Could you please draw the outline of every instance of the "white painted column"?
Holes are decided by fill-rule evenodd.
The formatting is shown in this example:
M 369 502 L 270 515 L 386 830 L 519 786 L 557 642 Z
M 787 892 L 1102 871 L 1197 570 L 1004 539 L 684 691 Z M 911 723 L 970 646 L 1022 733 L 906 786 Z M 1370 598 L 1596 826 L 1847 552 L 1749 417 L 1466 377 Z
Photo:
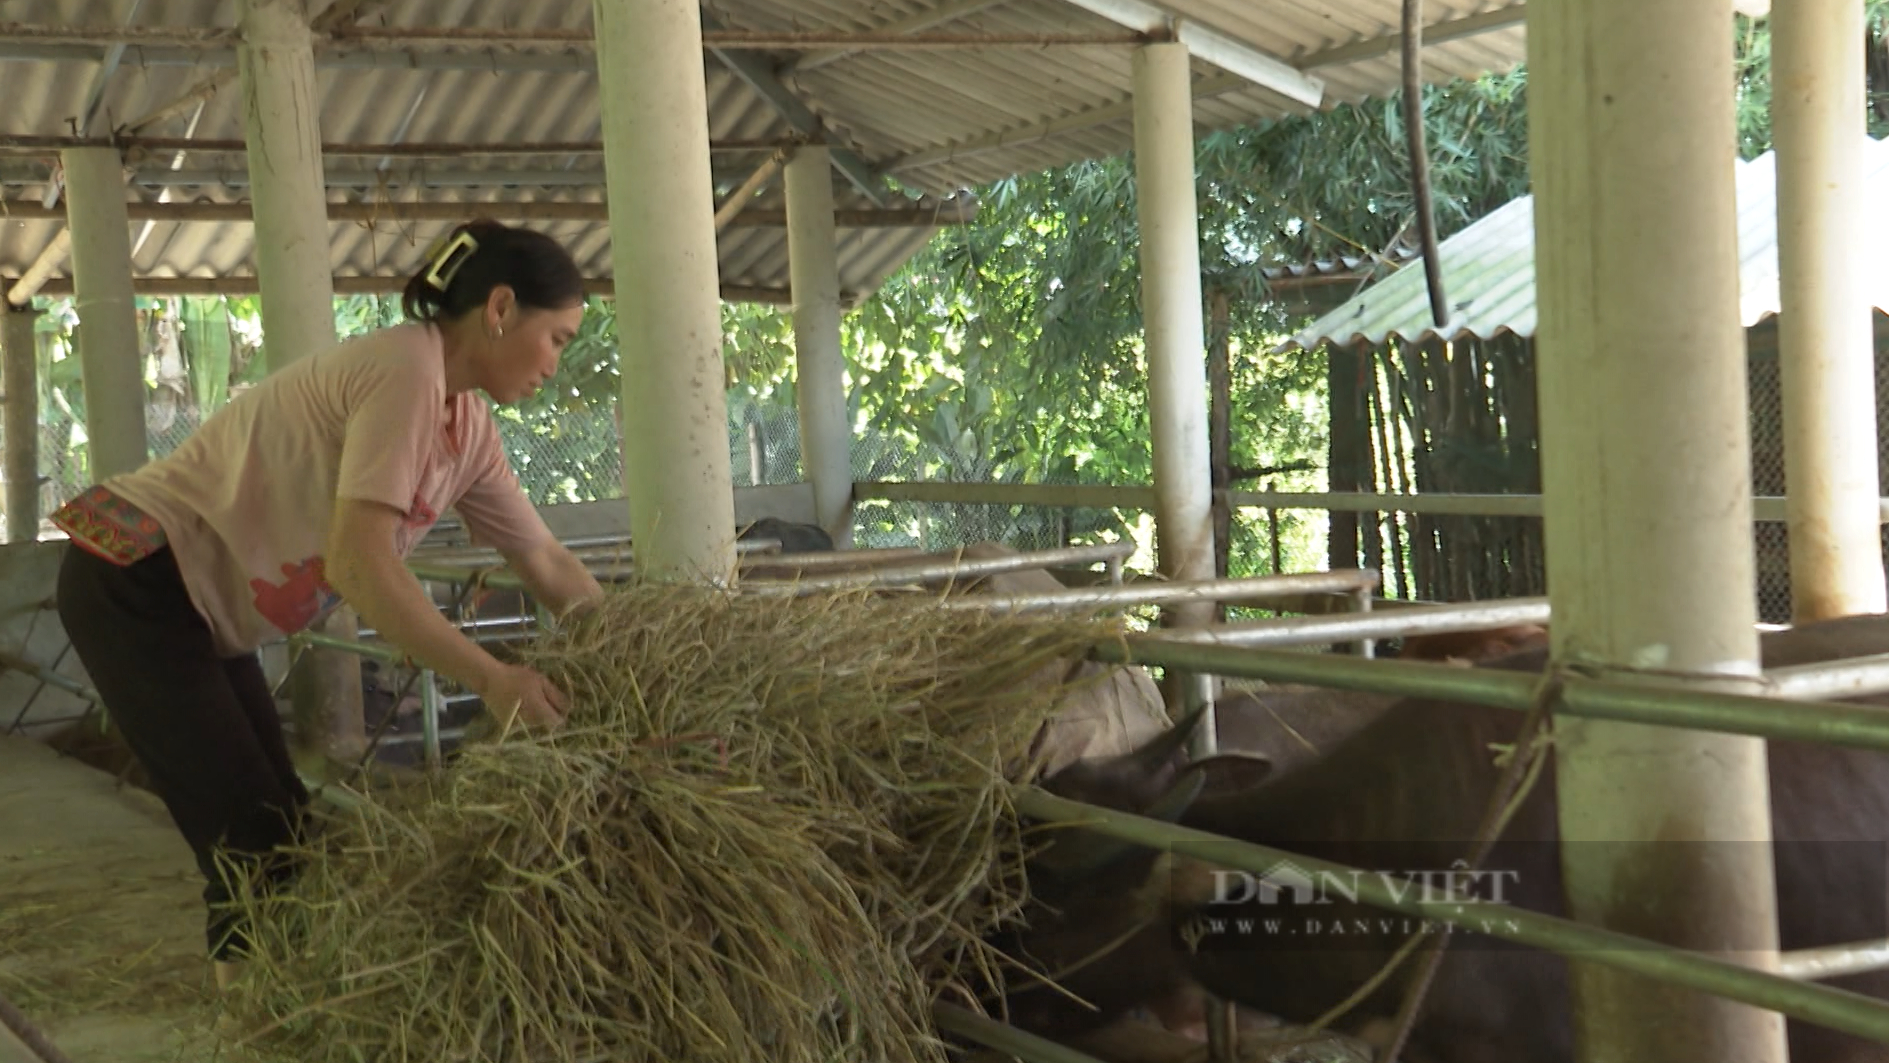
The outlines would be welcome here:
M 732 579 L 735 567 L 733 488 L 724 386 L 717 244 L 714 226 L 699 0 L 593 0 L 623 387 L 621 414 L 625 479 L 638 572 L 661 578 Z
M 125 180 L 120 155 L 111 148 L 71 148 L 62 153 L 78 329 L 78 342 L 86 410 L 86 428 L 92 480 L 98 481 L 139 468 L 148 460 L 141 347 L 135 312 Z
M 1539 380 L 1546 525 L 1555 658 L 1609 673 L 1647 669 L 1646 682 L 1691 676 L 1703 686 L 1745 691 L 1758 671 L 1743 332 L 1739 320 L 1729 0 L 1653 5 L 1637 0 L 1540 0 L 1529 5 L 1530 133 L 1540 313 Z M 1565 877 L 1574 917 L 1633 934 L 1768 967 L 1776 944 L 1765 748 L 1758 739 L 1565 717 L 1555 720 Z M 1770 1063 L 1785 1055 L 1779 1016 L 1574 961 L 1579 1057 L 1591 1063 Z
M 1184 43 L 1162 43 L 1138 47 L 1132 60 L 1135 175 L 1137 190 L 1142 298 L 1149 384 L 1158 570 L 1172 580 L 1207 580 L 1215 573 L 1208 390 L 1195 182 L 1190 55 Z M 1213 677 L 1168 671 L 1161 684 L 1170 714 L 1176 716 L 1213 697 Z M 1205 626 L 1215 619 L 1212 602 L 1163 607 L 1163 625 L 1175 627 Z M 1217 727 L 1211 713 L 1198 726 L 1189 750 L 1198 757 L 1217 750 Z
M 848 420 L 844 361 L 840 337 L 841 316 L 830 152 L 825 145 L 800 146 L 784 170 L 797 372 L 796 394 L 803 465 L 814 492 L 816 519 L 841 549 L 851 546 L 853 481 L 850 448 L 853 428 Z
M 1133 61 L 1135 157 L 1144 315 L 1149 381 L 1159 569 L 1169 579 L 1212 579 L 1214 565 L 1205 344 L 1198 238 L 1189 52 L 1184 44 L 1160 43 L 1137 48 Z M 1213 615 L 1211 603 L 1175 610 L 1190 623 L 1203 623 Z
M 1862 150 L 1866 136 L 1864 14 L 1861 0 L 1777 0 L 1772 10 L 1772 103 L 1777 172 L 1778 251 L 1780 274 L 1780 362 L 1793 618 L 1797 623 L 1886 610 L 1885 579 L 1878 515 L 1879 480 L 1872 309 L 1863 284 L 1867 271 L 1866 230 L 1855 222 L 1866 214 Z
M 0 358 L 4 359 L 4 444 L 6 543 L 35 542 L 40 525 L 38 451 L 40 414 L 38 400 L 37 351 L 34 324 L 38 312 L 29 305 L 15 307 L 0 300 Z
M 337 337 L 313 42 L 304 0 L 241 0 L 239 59 L 265 360 L 270 373 L 335 345 Z M 366 750 L 366 734 L 360 660 L 351 653 L 312 651 L 289 683 L 299 749 L 311 755 L 354 761 Z M 344 604 L 312 627 L 320 633 L 348 640 L 358 637 L 358 616 Z
M 334 344 L 336 338 L 329 224 L 326 211 L 312 37 L 303 0 L 243 0 L 238 57 L 246 126 L 247 157 L 256 236 L 256 268 L 258 273 L 265 359 L 271 372 Z

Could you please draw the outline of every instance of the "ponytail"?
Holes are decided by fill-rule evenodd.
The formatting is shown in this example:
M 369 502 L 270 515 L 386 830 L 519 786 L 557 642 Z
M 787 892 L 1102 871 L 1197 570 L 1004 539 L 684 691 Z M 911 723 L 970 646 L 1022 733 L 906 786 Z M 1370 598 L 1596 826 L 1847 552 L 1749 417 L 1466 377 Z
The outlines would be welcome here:
M 502 285 L 511 287 L 521 305 L 536 309 L 562 309 L 581 304 L 585 296 L 582 274 L 568 251 L 556 241 L 540 232 L 508 226 L 488 219 L 478 219 L 458 226 L 431 249 L 420 269 L 407 281 L 402 294 L 402 309 L 408 320 L 435 324 L 454 319 L 485 304 L 492 290 Z

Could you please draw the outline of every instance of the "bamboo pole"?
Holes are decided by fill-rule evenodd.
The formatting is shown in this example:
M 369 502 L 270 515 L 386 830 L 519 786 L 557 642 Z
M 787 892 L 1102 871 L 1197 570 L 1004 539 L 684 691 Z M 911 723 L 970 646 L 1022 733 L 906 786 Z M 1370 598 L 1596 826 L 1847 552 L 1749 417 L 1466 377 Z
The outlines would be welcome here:
M 71 244 L 71 229 L 65 226 L 39 253 L 35 259 L 6 292 L 5 300 L 18 306 L 29 302 L 67 259 Z
M 1214 559 L 1214 576 L 1225 579 L 1229 574 L 1233 516 L 1227 492 L 1231 487 L 1231 414 L 1232 396 L 1230 350 L 1230 300 L 1225 288 L 1215 287 L 1209 294 L 1208 353 L 1210 463 L 1211 469 Z M 1226 616 L 1223 604 L 1213 618 L 1223 623 Z
M 724 229 L 752 204 L 755 194 L 772 182 L 786 164 L 791 154 L 792 149 L 781 149 L 769 156 L 715 211 L 715 227 L 718 233 Z

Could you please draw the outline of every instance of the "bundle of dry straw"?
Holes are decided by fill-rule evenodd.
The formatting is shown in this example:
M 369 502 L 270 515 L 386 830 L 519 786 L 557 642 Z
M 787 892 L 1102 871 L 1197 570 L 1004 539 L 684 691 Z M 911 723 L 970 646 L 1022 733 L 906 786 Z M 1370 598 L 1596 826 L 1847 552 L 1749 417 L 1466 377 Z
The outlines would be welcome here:
M 231 997 L 247 1049 L 268 1058 L 310 1060 L 701 1061 L 942 1060 L 928 1006 L 940 994 L 967 1001 L 1002 984 L 1007 968 L 980 940 L 1023 905 L 1022 842 L 1003 784 L 1027 774 L 1030 741 L 1066 692 L 1055 664 L 1117 630 L 1107 621 L 1030 619 L 932 609 L 921 596 L 744 597 L 701 587 L 652 584 L 614 587 L 600 612 L 524 652 L 573 699 L 567 727 L 470 746 L 446 772 L 400 794 L 369 794 L 357 812 L 329 815 L 297 881 L 269 898 L 244 902 L 254 930 L 252 973 Z

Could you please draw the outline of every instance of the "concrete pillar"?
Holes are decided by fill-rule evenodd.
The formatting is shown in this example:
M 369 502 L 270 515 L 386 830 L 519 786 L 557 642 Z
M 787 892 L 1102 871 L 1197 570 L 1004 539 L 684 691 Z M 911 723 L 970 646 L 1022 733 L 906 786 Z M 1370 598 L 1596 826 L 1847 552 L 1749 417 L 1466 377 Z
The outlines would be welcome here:
M 1758 672 L 1743 332 L 1739 321 L 1731 51 L 1725 44 L 1731 1 L 1650 5 L 1637 0 L 1540 0 L 1529 5 L 1530 134 L 1540 312 L 1538 339 L 1546 530 L 1556 660 L 1655 682 L 1687 677 L 1705 687 L 1747 691 Z M 1774 962 L 1776 935 L 1765 751 L 1760 739 L 1562 717 L 1555 724 L 1566 885 L 1574 917 L 1651 939 L 1766 967 Z M 1785 1058 L 1779 1016 L 1574 960 L 1578 1053 L 1587 1063 L 1773 1061 Z
M 312 39 L 304 0 L 243 0 L 240 10 L 239 73 L 243 100 L 265 362 L 270 373 L 333 346 L 337 340 Z M 360 659 L 348 653 L 315 651 L 298 667 L 289 687 L 298 750 L 307 755 L 351 761 L 365 752 L 366 740 Z M 321 633 L 349 640 L 358 636 L 358 615 L 344 604 L 313 627 Z
M 1195 185 L 1190 57 L 1185 44 L 1162 43 L 1137 48 L 1132 61 L 1135 177 L 1137 189 L 1143 315 L 1148 367 L 1158 570 L 1171 580 L 1211 580 L 1215 563 L 1207 374 Z M 1167 672 L 1161 684 L 1170 713 L 1176 716 L 1213 697 L 1213 677 Z M 1210 602 L 1164 608 L 1162 623 L 1174 627 L 1204 626 L 1213 622 L 1217 608 Z M 1190 750 L 1199 757 L 1217 750 L 1217 726 L 1210 712 L 1197 728 Z
M 1793 618 L 1796 623 L 1885 610 L 1885 580 L 1878 515 L 1879 481 L 1872 310 L 1865 288 L 1867 233 L 1854 222 L 1864 214 L 1865 69 L 1863 5 L 1855 0 L 1778 0 L 1771 15 L 1773 120 L 1776 149 L 1780 299 L 1780 352 Z
M 34 322 L 38 312 L 30 306 L 13 307 L 0 300 L 0 356 L 4 362 L 4 448 L 6 543 L 35 542 L 40 525 L 38 451 L 40 414 L 38 400 L 37 351 Z
M 1140 47 L 1133 58 L 1135 165 L 1137 188 L 1143 311 L 1148 363 L 1159 568 L 1169 579 L 1211 579 L 1214 566 L 1205 343 L 1199 259 L 1189 53 L 1184 44 L 1162 43 Z M 1211 603 L 1175 610 L 1187 624 L 1205 623 L 1212 618 Z
M 148 461 L 141 345 L 135 314 L 125 182 L 120 154 L 109 148 L 71 148 L 62 153 L 74 283 L 74 302 L 79 321 L 77 338 L 84 391 L 91 478 L 96 482 L 136 469 Z
M 593 0 L 623 387 L 621 415 L 626 488 L 638 571 L 661 578 L 732 579 L 735 564 L 733 489 L 722 358 L 718 261 L 711 179 L 699 0 Z
M 265 359 L 270 372 L 335 343 L 330 231 L 326 212 L 314 60 L 304 0 L 243 0 L 240 21 L 242 40 L 238 49 L 254 227 Z
M 801 146 L 784 170 L 797 372 L 796 392 L 803 463 L 814 493 L 816 520 L 843 550 L 851 545 L 852 488 L 851 439 L 840 332 L 841 316 L 830 152 L 824 145 Z

